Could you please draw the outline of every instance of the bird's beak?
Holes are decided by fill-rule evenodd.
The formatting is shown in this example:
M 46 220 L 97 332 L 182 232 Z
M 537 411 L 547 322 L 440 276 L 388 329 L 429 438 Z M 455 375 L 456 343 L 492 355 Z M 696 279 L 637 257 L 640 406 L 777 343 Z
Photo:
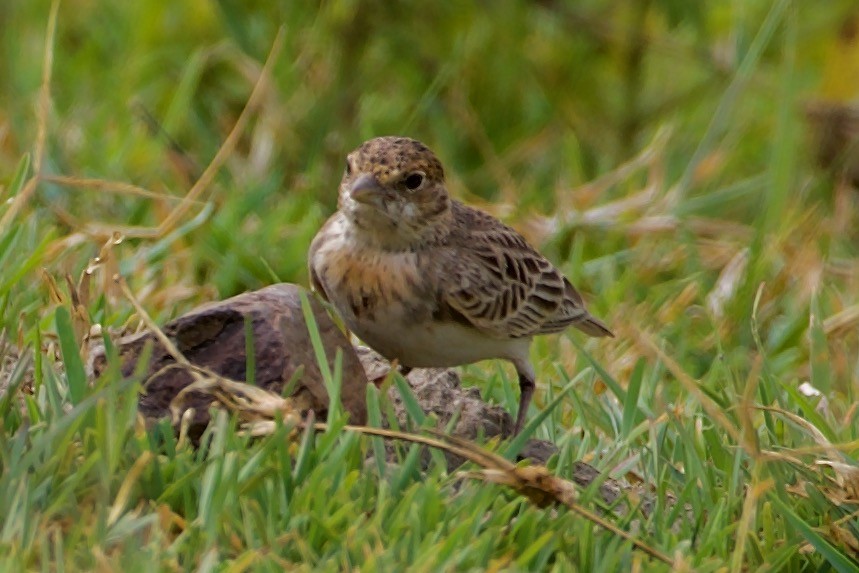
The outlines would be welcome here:
M 371 174 L 362 174 L 353 182 L 350 188 L 350 195 L 353 200 L 359 203 L 366 204 L 374 204 L 378 202 L 383 191 L 375 177 Z

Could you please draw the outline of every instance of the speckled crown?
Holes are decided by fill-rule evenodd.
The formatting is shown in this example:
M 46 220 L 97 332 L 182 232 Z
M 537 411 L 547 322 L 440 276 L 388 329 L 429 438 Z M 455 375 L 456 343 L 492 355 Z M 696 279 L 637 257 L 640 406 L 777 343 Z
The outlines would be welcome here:
M 401 176 L 406 169 L 413 171 L 423 171 L 426 177 L 433 181 L 439 182 L 444 180 L 444 171 L 441 163 L 434 153 L 425 145 L 419 141 L 409 138 L 397 136 L 386 136 L 374 138 L 365 142 L 350 154 L 350 159 L 355 169 L 364 173 L 372 173 L 383 185 L 396 177 Z

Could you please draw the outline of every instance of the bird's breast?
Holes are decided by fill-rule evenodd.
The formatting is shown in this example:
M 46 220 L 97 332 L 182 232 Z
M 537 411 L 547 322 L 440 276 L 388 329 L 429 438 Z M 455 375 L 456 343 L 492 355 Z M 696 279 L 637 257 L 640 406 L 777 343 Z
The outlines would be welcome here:
M 409 251 L 393 252 L 371 248 L 354 240 L 346 223 L 331 221 L 315 240 L 311 264 L 329 300 L 335 307 L 349 329 L 366 343 L 388 359 L 398 359 L 403 365 L 418 367 L 453 366 L 490 358 L 527 358 L 528 339 L 499 339 L 487 336 L 473 328 L 438 316 L 438 275 L 445 271 L 444 264 L 431 258 L 433 254 Z
M 352 239 L 348 230 L 338 229 L 336 224 L 314 254 L 312 265 L 330 301 L 335 306 L 350 328 L 360 336 L 362 323 L 383 321 L 388 322 L 421 319 L 431 314 L 434 301 L 431 296 L 430 277 L 419 268 L 417 254 L 413 252 L 390 252 L 367 247 Z

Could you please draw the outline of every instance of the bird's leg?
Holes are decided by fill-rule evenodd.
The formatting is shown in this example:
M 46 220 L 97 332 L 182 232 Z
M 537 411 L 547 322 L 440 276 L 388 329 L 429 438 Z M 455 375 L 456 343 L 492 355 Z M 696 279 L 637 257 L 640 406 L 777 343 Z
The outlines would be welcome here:
M 535 389 L 534 375 L 530 372 L 525 372 L 517 368 L 520 388 L 520 398 L 517 416 L 513 434 L 514 436 L 518 435 L 524 426 L 527 413 L 530 402 Z

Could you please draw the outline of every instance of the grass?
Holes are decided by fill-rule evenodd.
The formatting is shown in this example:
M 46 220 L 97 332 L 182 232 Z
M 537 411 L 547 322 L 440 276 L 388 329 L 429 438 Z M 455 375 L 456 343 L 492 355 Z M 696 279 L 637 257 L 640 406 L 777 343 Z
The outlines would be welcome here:
M 0 353 L 5 390 L 0 399 L 0 562 L 4 570 L 399 570 L 668 570 L 628 542 L 566 508 L 542 509 L 508 488 L 450 477 L 436 456 L 426 473 L 418 470 L 416 446 L 403 446 L 400 464 L 367 463 L 379 440 L 346 432 L 336 414 L 329 431 L 291 437 L 284 426 L 264 440 L 242 437 L 229 416 L 218 415 L 197 450 L 176 439 L 167 425 L 146 431 L 135 415 L 140 376 L 124 379 L 115 371 L 91 385 L 85 378 L 86 334 L 136 328 L 140 320 L 111 277 L 120 271 L 147 312 L 162 322 L 195 305 L 281 280 L 305 283 L 305 251 L 314 233 L 334 208 L 344 153 L 369 136 L 398 132 L 425 140 L 447 163 L 452 193 L 497 214 L 524 232 L 586 292 L 590 308 L 617 331 L 615 340 L 586 340 L 573 333 L 540 339 L 533 348 L 539 383 L 531 420 L 552 405 L 535 433 L 560 447 L 548 467 L 565 479 L 580 459 L 651 494 L 651 511 L 614 515 L 588 488 L 578 501 L 674 560 L 674 569 L 704 571 L 853 571 L 859 565 L 857 339 L 857 195 L 813 166 L 814 144 L 801 113 L 803 102 L 825 96 L 827 54 L 853 47 L 836 33 L 852 6 L 845 0 L 821 8 L 790 0 L 712 3 L 497 2 L 491 19 L 476 4 L 414 5 L 373 2 L 286 3 L 278 7 L 231 2 L 44 3 L 15 0 L 0 5 L 0 76 L 0 316 L 6 335 Z M 479 385 L 485 397 L 515 410 L 515 385 L 504 365 L 488 363 L 463 368 L 466 383 Z M 239 120 L 281 26 L 284 42 L 243 126 Z M 370 421 L 386 416 L 384 400 L 370 392 Z M 325 382 L 337 389 L 336 371 Z

